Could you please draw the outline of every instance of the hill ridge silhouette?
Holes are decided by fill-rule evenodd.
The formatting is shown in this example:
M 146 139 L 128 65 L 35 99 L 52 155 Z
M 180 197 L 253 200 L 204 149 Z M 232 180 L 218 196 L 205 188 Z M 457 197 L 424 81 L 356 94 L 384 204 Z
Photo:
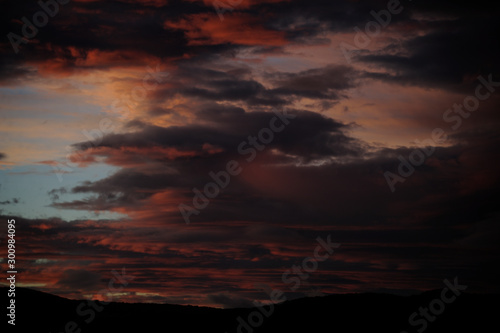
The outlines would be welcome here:
M 404 296 L 381 293 L 364 293 L 336 294 L 296 299 L 273 305 L 273 312 L 267 317 L 262 311 L 269 313 L 271 309 L 268 305 L 262 310 L 255 308 L 236 308 L 224 309 L 187 305 L 148 303 L 126 303 L 114 302 L 104 305 L 96 302 L 100 310 L 94 309 L 84 300 L 73 300 L 28 288 L 16 288 L 16 324 L 15 328 L 8 324 L 10 332 L 24 332 L 28 330 L 51 333 L 116 332 L 139 332 L 168 326 L 167 332 L 218 332 L 222 333 L 297 332 L 315 332 L 324 331 L 324 327 L 332 327 L 333 332 L 364 332 L 369 329 L 388 333 L 415 332 L 423 325 L 411 326 L 408 320 L 411 314 L 418 311 L 420 307 L 429 307 L 430 302 L 440 297 L 441 290 L 430 290 L 417 295 Z M 499 295 L 472 294 L 463 292 L 452 304 L 447 304 L 443 312 L 432 321 L 428 321 L 424 332 L 454 333 L 480 331 L 495 327 L 495 317 L 499 309 L 496 301 Z M 7 287 L 0 287 L 2 294 L 7 297 Z

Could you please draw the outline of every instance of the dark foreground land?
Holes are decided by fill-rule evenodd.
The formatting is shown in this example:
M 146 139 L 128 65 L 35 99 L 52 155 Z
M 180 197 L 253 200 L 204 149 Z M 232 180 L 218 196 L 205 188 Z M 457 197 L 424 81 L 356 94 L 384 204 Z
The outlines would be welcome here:
M 99 332 L 216 332 L 220 333 L 299 332 L 382 332 L 386 333 L 419 332 L 459 333 L 464 332 L 491 332 L 498 331 L 499 295 L 480 295 L 463 293 L 448 304 L 437 301 L 442 299 L 441 290 L 426 292 L 420 295 L 407 297 L 384 294 L 347 294 L 298 299 L 262 309 L 221 309 L 163 304 L 145 304 L 111 303 L 104 306 L 94 302 L 94 307 L 85 301 L 70 300 L 28 289 L 16 288 L 16 327 L 7 324 L 7 332 L 66 333 Z M 8 319 L 6 306 L 3 306 L 2 317 L 4 328 Z M 7 304 L 7 288 L 0 288 L 4 299 L 3 304 Z M 435 316 L 430 309 L 427 315 L 419 310 L 429 308 L 431 303 L 434 308 Z M 409 317 L 416 313 L 413 317 L 413 326 L 409 322 Z M 448 293 L 445 297 L 453 298 L 453 293 Z M 262 312 L 272 313 L 267 317 Z M 445 304 L 444 310 L 438 306 Z

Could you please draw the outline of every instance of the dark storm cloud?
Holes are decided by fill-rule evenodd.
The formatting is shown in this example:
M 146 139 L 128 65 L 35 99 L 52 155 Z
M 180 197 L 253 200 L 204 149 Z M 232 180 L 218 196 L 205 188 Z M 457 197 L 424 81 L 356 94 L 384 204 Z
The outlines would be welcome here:
M 278 105 L 282 101 L 274 99 L 275 100 L 270 101 L 263 96 L 266 92 L 263 85 L 255 81 L 250 81 L 236 80 L 217 80 L 206 82 L 206 87 L 195 87 L 182 89 L 180 92 L 185 95 L 191 97 L 202 98 L 215 101 L 221 100 L 236 101 L 240 100 L 247 101 L 252 104 L 259 104 Z M 212 86 L 215 90 L 208 89 L 208 86 Z
M 86 59 L 91 50 L 115 52 L 129 52 L 152 55 L 162 58 L 178 58 L 185 54 L 197 55 L 204 58 L 212 54 L 222 54 L 242 47 L 226 43 L 218 45 L 191 45 L 183 30 L 165 28 L 164 23 L 194 14 L 207 13 L 216 15 L 212 7 L 199 2 L 179 1 L 170 1 L 164 6 L 154 6 L 147 2 L 74 2 L 60 8 L 59 13 L 36 35 L 37 43 L 22 44 L 23 51 L 15 58 L 8 39 L 3 40 L 2 57 L 4 61 L 0 70 L 5 78 L 32 74 L 30 70 L 22 66 L 25 62 L 40 62 L 55 58 L 59 59 L 59 70 L 70 70 L 74 68 L 107 68 L 114 63 L 99 63 L 81 65 L 81 59 Z M 402 2 L 406 10 L 392 18 L 392 25 L 416 24 L 424 27 L 425 34 L 405 43 L 399 55 L 380 52 L 361 56 L 360 60 L 403 72 L 398 76 L 374 76 L 381 79 L 423 85 L 451 85 L 460 83 L 465 75 L 498 71 L 494 61 L 499 56 L 499 47 L 495 34 L 499 27 L 496 18 L 499 5 L 484 1 L 475 2 L 471 7 L 449 2 L 420 1 L 415 3 Z M 360 2 L 313 0 L 272 3 L 262 3 L 245 11 L 257 15 L 262 11 L 274 13 L 264 22 L 275 29 L 286 32 L 287 38 L 291 40 L 315 39 L 326 31 L 341 32 L 354 32 L 353 27 L 360 26 L 373 19 L 369 11 L 386 9 L 387 1 L 372 1 Z M 185 94 L 209 99 L 246 100 L 255 104 L 281 105 L 284 101 L 278 97 L 283 93 L 322 98 L 336 98 L 335 93 L 327 94 L 309 89 L 289 89 L 288 85 L 278 87 L 275 95 L 267 94 L 261 83 L 250 80 L 236 82 L 227 77 L 214 82 L 217 92 L 203 86 L 184 89 Z M 28 17 L 40 9 L 36 2 L 9 2 L 9 11 L 1 11 L 2 31 L 20 33 L 21 26 L 18 21 L 23 15 Z M 437 15 L 436 21 L 423 23 L 419 21 L 419 14 L 430 16 Z M 126 61 L 131 55 L 115 58 L 115 63 Z M 75 48 L 79 52 L 70 51 L 70 47 Z
M 399 84 L 460 90 L 466 89 L 462 85 L 472 77 L 493 73 L 499 76 L 500 72 L 496 59 L 500 58 L 500 46 L 498 40 L 500 4 L 488 1 L 479 1 L 472 4 L 460 4 L 449 1 L 420 1 L 416 2 L 400 1 L 403 11 L 391 17 L 390 25 L 384 30 L 399 29 L 413 33 L 421 31 L 418 36 L 402 42 L 396 37 L 391 45 L 379 50 L 361 51 L 356 59 L 374 66 L 386 68 L 388 73 L 369 73 L 369 77 Z M 387 1 L 368 1 L 358 2 L 313 0 L 281 3 L 261 4 L 262 8 L 278 14 L 269 22 L 273 27 L 287 32 L 287 37 L 291 40 L 306 42 L 322 36 L 326 31 L 356 34 L 353 28 L 358 27 L 363 31 L 367 22 L 375 20 L 370 11 L 378 12 L 387 8 Z M 382 34 L 371 38 L 375 40 L 383 36 Z M 318 92 L 317 99 L 322 97 Z M 254 10 L 258 12 L 258 5 Z
M 396 74 L 369 74 L 369 77 L 406 85 L 417 85 L 423 87 L 434 87 L 452 89 L 458 89 L 471 78 L 475 80 L 476 76 L 489 74 L 500 75 L 500 69 L 496 60 L 500 57 L 500 48 L 497 33 L 500 29 L 500 24 L 493 16 L 489 18 L 481 17 L 455 20 L 441 24 L 432 31 L 427 34 L 408 40 L 401 46 L 393 46 L 401 52 L 389 54 L 383 51 L 360 56 L 358 60 L 383 67 Z M 463 90 L 470 87 L 462 87 Z
M 256 136 L 261 129 L 269 127 L 270 120 L 278 116 L 272 112 L 245 112 L 242 108 L 222 106 L 211 104 L 204 106 L 196 113 L 199 125 L 173 126 L 165 128 L 141 123 L 137 132 L 125 134 L 115 134 L 104 137 L 96 152 L 92 150 L 84 151 L 90 146 L 86 143 L 75 144 L 76 148 L 81 149 L 83 153 L 94 154 L 107 157 L 108 161 L 115 160 L 124 168 L 111 176 L 95 182 L 86 182 L 72 189 L 72 193 L 97 193 L 97 196 L 75 201 L 53 203 L 55 207 L 64 208 L 103 210 L 119 207 L 131 206 L 162 190 L 171 189 L 188 189 L 206 182 L 207 174 L 211 171 L 224 169 L 226 162 L 234 158 L 243 159 L 238 153 L 238 146 L 243 142 L 247 142 L 249 136 Z M 274 140 L 266 145 L 266 151 L 262 154 L 271 158 L 271 163 L 295 163 L 293 159 L 283 154 L 290 154 L 306 162 L 323 159 L 360 155 L 367 146 L 361 142 L 350 137 L 344 132 L 351 127 L 313 112 L 292 110 L 285 113 L 296 116 L 281 133 L 276 133 Z M 175 149 L 173 157 L 169 158 L 161 152 L 166 149 Z M 244 204 L 240 208 L 252 216 L 257 213 Z M 281 152 L 281 156 L 273 156 L 268 153 L 272 148 Z M 133 153 L 124 152 L 124 148 L 138 150 Z M 234 184 L 234 190 L 239 192 L 243 190 Z M 280 210 L 270 209 L 278 216 Z M 212 148 L 214 152 L 207 151 L 207 146 Z M 194 155 L 182 155 L 192 151 Z M 150 160 L 149 164 L 143 165 L 145 160 Z M 211 219 L 211 214 L 207 212 L 207 218 Z M 247 196 L 242 191 L 240 195 Z M 239 207 L 236 203 L 233 208 Z
M 116 134 L 105 136 L 98 147 L 107 147 L 114 148 L 131 146 L 132 147 L 152 147 L 156 146 L 165 147 L 174 147 L 183 150 L 195 149 L 196 150 L 202 150 L 203 144 L 208 143 L 226 148 L 234 147 L 240 137 L 230 133 L 224 133 L 208 127 L 197 125 L 173 126 L 166 128 L 151 125 L 147 125 L 144 129 L 139 132 L 126 134 Z M 86 142 L 74 144 L 74 147 L 83 150 L 90 145 Z
M 381 1 L 375 0 L 359 2 L 345 1 L 311 0 L 313 1 L 297 1 L 266 4 L 260 5 L 276 15 L 269 23 L 270 25 L 286 31 L 289 38 L 300 41 L 309 38 L 318 36 L 326 31 L 343 32 L 350 32 L 357 25 L 365 24 L 370 18 L 370 10 L 385 9 L 388 1 Z M 254 10 L 258 13 L 258 7 Z
M 229 152 L 236 152 L 239 144 L 247 139 L 248 135 L 257 135 L 261 129 L 269 127 L 270 120 L 278 116 L 272 112 L 246 112 L 241 108 L 217 106 L 213 106 L 200 110 L 197 114 L 200 125 L 171 126 L 166 128 L 150 125 L 145 126 L 142 130 L 133 133 L 108 135 L 104 137 L 99 147 L 117 148 L 122 147 L 168 147 L 183 150 L 203 150 L 204 145 L 209 144 L 215 147 L 220 147 Z M 349 126 L 310 111 L 291 110 L 280 111 L 276 110 L 277 114 L 289 114 L 295 117 L 282 133 L 276 135 L 274 140 L 267 146 L 271 149 L 276 148 L 285 153 L 298 155 L 305 158 L 313 158 L 348 155 L 356 155 L 363 151 L 362 143 L 347 136 L 344 132 Z M 78 149 L 85 150 L 86 147 L 91 147 L 85 142 L 73 145 Z
M 456 145 L 438 148 L 425 164 L 417 168 L 414 174 L 403 183 L 398 184 L 397 195 L 392 194 L 384 177 L 384 171 L 397 172 L 399 165 L 398 155 L 408 158 L 413 148 L 383 149 L 344 163 L 325 163 L 315 166 L 297 167 L 295 159 L 280 159 L 271 155 L 246 166 L 242 174 L 231 181 L 231 185 L 199 216 L 193 217 L 194 222 L 234 221 L 244 216 L 248 220 L 264 222 L 272 221 L 277 225 L 302 225 L 306 220 L 309 225 L 409 225 L 436 226 L 447 228 L 473 224 L 487 218 L 495 212 L 498 195 L 494 190 L 500 183 L 493 170 L 500 159 L 496 150 L 498 137 L 492 134 L 482 139 L 471 136 L 465 138 L 455 137 Z M 99 181 L 86 183 L 72 189 L 76 193 L 98 193 L 97 197 L 76 201 L 55 204 L 61 208 L 86 209 L 107 209 L 126 206 L 132 211 L 145 204 L 148 198 L 158 192 L 168 189 L 180 190 L 180 197 L 165 205 L 172 205 L 173 211 L 163 211 L 153 214 L 156 218 L 180 222 L 179 213 L 174 209 L 179 202 L 187 202 L 191 199 L 193 187 L 201 188 L 211 179 L 207 173 L 224 169 L 224 163 L 235 156 L 230 153 L 219 153 L 201 158 L 166 161 L 155 166 L 153 170 L 125 168 L 111 176 Z M 325 131 L 340 125 L 318 116 L 316 125 L 310 122 L 296 122 L 305 126 L 304 132 L 296 130 L 289 139 L 282 139 L 283 151 L 301 151 L 295 145 L 314 136 L 315 132 Z M 232 123 L 233 114 L 245 115 L 242 110 L 207 109 L 201 112 L 223 129 L 226 123 Z M 438 242 L 449 241 L 453 233 L 444 230 L 424 236 L 427 241 L 434 239 Z M 167 166 L 182 173 L 183 177 L 178 177 L 176 172 L 162 172 Z M 187 131 L 186 136 L 193 136 L 192 132 Z M 307 132 L 312 126 L 316 131 Z M 123 142 L 114 147 L 123 147 Z M 400 239 L 407 237 L 400 234 Z
M 356 78 L 360 75 L 350 67 L 329 65 L 323 68 L 317 68 L 296 73 L 288 73 L 276 72 L 266 74 L 267 78 L 273 83 L 273 87 L 267 87 L 251 78 L 252 74 L 247 68 L 242 68 L 226 71 L 228 72 L 183 65 L 170 79 L 178 87 L 163 92 L 159 91 L 156 95 L 171 96 L 177 93 L 193 98 L 204 99 L 210 101 L 244 101 L 251 105 L 259 105 L 276 106 L 283 105 L 289 102 L 291 98 L 303 97 L 337 101 L 346 97 L 341 94 L 348 89 L 355 87 Z
M 464 216 L 475 222 L 492 212 L 496 195 L 485 184 L 466 181 L 470 174 L 482 175 L 495 184 L 499 181 L 492 177 L 489 168 L 497 157 L 494 142 L 499 141 L 496 135 L 454 135 L 452 147 L 438 148 L 426 164 L 420 166 L 414 175 L 398 186 L 398 196 L 391 193 L 383 175 L 385 171 L 396 172 L 399 164 L 398 155 L 408 157 L 413 148 L 385 149 L 375 150 L 362 142 L 349 137 L 346 132 L 350 127 L 315 113 L 291 110 L 297 117 L 269 144 L 258 169 L 251 166 L 242 175 L 233 180 L 230 188 L 211 204 L 198 221 L 229 221 L 243 216 L 260 221 L 272 220 L 278 223 L 301 224 L 305 218 L 310 222 L 324 225 L 334 223 L 344 225 L 354 223 L 413 223 L 420 210 L 431 212 L 420 223 L 458 225 L 465 222 Z M 256 135 L 260 129 L 268 126 L 273 112 L 247 112 L 240 107 L 203 104 L 195 111 L 198 125 L 162 127 L 136 123 L 137 132 L 105 136 L 99 148 L 108 148 L 104 151 L 87 153 L 113 158 L 115 154 L 127 158 L 132 167 L 122 163 L 123 169 L 111 176 L 99 181 L 85 183 L 72 189 L 74 193 L 97 193 L 97 196 L 82 200 L 55 204 L 59 208 L 93 209 L 99 210 L 137 205 L 161 190 L 174 189 L 186 192 L 188 201 L 192 187 L 201 187 L 209 181 L 208 172 L 224 169 L 227 161 L 235 158 L 238 145 L 250 135 Z M 342 87 L 344 80 L 335 83 L 325 82 L 320 74 L 310 70 L 307 75 L 284 74 L 278 78 L 294 89 L 301 89 L 311 83 L 311 76 L 314 83 Z M 178 152 L 195 151 L 193 156 L 175 156 L 169 159 L 165 154 L 156 155 L 153 148 L 172 148 Z M 177 213 L 158 212 L 160 218 L 178 219 Z M 303 163 L 320 162 L 314 167 L 297 167 L 298 160 Z M 125 148 L 136 148 L 142 151 L 132 154 L 119 152 Z M 205 151 L 207 144 L 220 150 L 209 153 Z M 491 158 L 483 163 L 483 169 L 474 165 L 477 161 Z M 213 77 L 226 78 L 226 73 L 214 72 Z M 430 192 L 436 192 L 435 201 L 426 199 Z M 147 169 L 138 166 L 146 160 L 151 161 Z M 273 148 L 285 155 L 268 154 Z M 85 142 L 74 146 L 85 151 Z M 257 197 L 270 190 L 268 196 L 261 199 Z M 452 203 L 456 201 L 462 203 L 458 209 Z M 243 199 L 235 202 L 231 196 Z M 357 209 L 363 201 L 363 210 Z M 450 188 L 453 195 L 445 194 Z M 332 158 L 342 159 L 332 163 Z M 265 184 L 276 184 L 267 188 Z
M 182 180 L 178 180 L 177 175 L 159 174 L 148 175 L 132 170 L 121 170 L 109 177 L 93 183 L 91 182 L 86 182 L 82 185 L 73 188 L 73 193 L 84 193 L 89 192 L 96 188 L 100 188 L 102 192 L 109 193 L 109 199 L 112 199 L 112 193 L 123 190 L 125 188 L 129 188 L 133 193 L 139 189 L 143 190 L 147 189 L 152 191 L 164 188 L 165 184 L 170 184 L 174 185 L 178 184 L 182 184 Z M 140 194 L 136 194 L 137 197 L 140 197 Z
M 310 223 L 344 225 L 358 224 L 369 225 L 381 223 L 386 224 L 420 225 L 450 227 L 473 224 L 494 214 L 496 210 L 496 201 L 500 198 L 494 189 L 500 185 L 500 181 L 493 170 L 500 160 L 498 152 L 494 152 L 498 139 L 487 143 L 469 140 L 469 144 L 437 149 L 431 158 L 403 183 L 398 184 L 397 195 L 391 193 L 383 175 L 386 170 L 397 172 L 399 165 L 398 155 L 408 158 L 413 149 L 407 148 L 379 151 L 366 159 L 343 164 L 326 164 L 322 166 L 302 168 L 291 165 L 262 169 L 254 173 L 252 169 L 245 171 L 241 177 L 247 178 L 259 189 L 273 193 L 272 198 L 281 198 L 281 204 L 271 205 L 272 201 L 264 203 L 254 202 L 245 209 L 243 204 L 237 205 L 242 211 L 256 218 L 250 211 L 249 206 L 262 205 L 262 211 L 268 212 L 274 221 L 285 221 L 291 225 L 305 219 Z M 215 204 L 206 211 L 208 219 L 212 209 L 223 216 L 229 213 Z M 281 220 L 278 213 L 274 217 L 274 212 L 283 211 Z M 274 182 L 276 186 L 267 186 L 266 182 Z M 441 237 L 448 237 L 452 234 L 444 232 Z M 293 204 L 300 205 L 302 209 L 296 209 Z M 432 236 L 437 237 L 440 233 Z
M 478 16 L 493 13 L 500 8 L 499 4 L 486 0 L 477 0 L 474 4 L 458 2 L 450 0 L 440 1 L 438 2 L 430 0 L 424 0 L 413 4 L 409 8 L 414 12 L 425 14 L 430 14 L 426 17 L 433 18 L 433 14 L 442 14 L 446 17 L 451 16 Z
M 75 69 L 105 69 L 128 62 L 136 62 L 146 54 L 162 58 L 175 58 L 187 53 L 223 52 L 229 46 L 203 46 L 187 47 L 188 41 L 181 30 L 164 28 L 164 21 L 176 20 L 183 15 L 209 10 L 204 6 L 194 2 L 180 1 L 169 1 L 168 5 L 160 8 L 150 5 L 146 2 L 128 2 L 122 1 L 100 2 L 72 2 L 59 8 L 58 13 L 50 19 L 47 25 L 39 28 L 36 36 L 19 46 L 20 51 L 16 55 L 7 37 L 2 40 L 2 50 L 0 55 L 4 60 L 0 66 L 3 80 L 9 77 L 31 75 L 33 71 L 23 68 L 25 63 L 40 63 L 57 59 L 57 71 L 71 71 Z M 22 29 L 21 17 L 27 17 L 31 22 L 33 14 L 41 10 L 37 2 L 16 2 L 9 1 L 8 8 L 0 13 L 3 37 L 12 32 L 22 37 Z M 109 52 L 115 57 L 112 62 L 85 63 L 94 50 Z
M 370 12 L 373 11 L 378 12 L 387 8 L 388 0 L 350 1 L 336 0 L 332 1 L 324 0 L 302 0 L 297 1 L 270 3 L 262 3 L 249 11 L 256 14 L 260 11 L 272 12 L 274 15 L 268 24 L 278 29 L 286 31 L 289 39 L 307 42 L 311 38 L 321 36 L 325 31 L 340 32 L 354 32 L 353 28 L 357 26 L 363 29 L 366 23 L 374 19 Z M 467 3 L 459 3 L 452 1 L 438 1 L 426 0 L 415 2 L 402 0 L 398 2 L 404 11 L 391 17 L 391 24 L 417 23 L 421 20 L 425 21 L 429 19 L 439 21 L 440 24 L 446 24 L 446 20 L 468 16 L 477 18 L 482 17 L 494 18 L 500 7 L 498 3 L 485 0 L 478 1 L 473 4 Z
M 63 272 L 60 279 L 57 284 L 63 288 L 68 288 L 74 291 L 77 290 L 93 290 L 99 287 L 101 283 L 101 278 L 99 274 L 82 269 L 74 270 L 75 269 L 70 269 Z
M 172 3 L 168 8 L 161 9 L 149 6 L 142 2 L 124 2 L 120 1 L 102 2 L 82 2 L 72 1 L 69 5 L 60 6 L 58 14 L 52 18 L 47 26 L 41 28 L 36 37 L 42 44 L 49 43 L 63 47 L 68 46 L 76 46 L 85 49 L 118 50 L 133 49 L 163 56 L 170 56 L 178 53 L 183 39 L 181 34 L 163 29 L 164 20 L 175 18 L 181 14 L 199 10 L 198 5 L 187 2 Z M 17 3 L 15 7 L 3 13 L 3 18 L 7 29 L 14 32 L 20 32 L 20 25 L 13 21 L 25 16 L 31 19 L 32 14 L 41 9 L 34 0 L 29 7 L 23 4 Z
M 102 193 L 97 196 L 90 197 L 82 200 L 77 200 L 70 202 L 64 202 L 54 203 L 50 206 L 61 209 L 74 209 L 98 211 L 103 211 L 112 210 L 113 208 L 126 206 L 131 207 L 139 200 L 144 199 L 152 194 L 137 194 L 129 192 L 125 193 L 121 192 L 119 193 Z M 95 184 L 91 189 L 84 191 L 80 189 L 83 187 L 78 187 L 73 190 L 73 193 L 96 191 L 99 189 L 99 184 Z
M 274 75 L 274 84 L 278 87 L 272 90 L 274 94 L 287 96 L 289 95 L 319 99 L 340 100 L 341 96 L 339 96 L 340 92 L 354 87 L 354 77 L 356 74 L 351 68 L 344 66 L 335 66 L 331 65 L 323 68 L 318 68 L 296 73 L 279 73 Z
M 132 207 L 160 190 L 174 187 L 189 186 L 189 182 L 178 176 L 178 174 L 170 174 L 160 173 L 161 170 L 153 174 L 142 173 L 133 169 L 124 168 L 114 174 L 101 180 L 93 182 L 87 181 L 71 189 L 71 193 L 97 193 L 97 195 L 80 200 L 68 202 L 54 202 L 51 206 L 63 209 L 98 210 L 102 211 L 120 207 Z

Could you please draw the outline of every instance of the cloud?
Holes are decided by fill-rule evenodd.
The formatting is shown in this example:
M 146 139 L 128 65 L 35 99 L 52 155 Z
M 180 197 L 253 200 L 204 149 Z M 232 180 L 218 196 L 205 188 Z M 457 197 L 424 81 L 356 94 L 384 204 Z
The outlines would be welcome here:
M 206 151 L 207 144 L 213 147 L 220 147 L 225 152 L 235 152 L 239 144 L 248 139 L 248 135 L 256 135 L 262 129 L 268 127 L 271 119 L 276 118 L 276 114 L 271 112 L 246 112 L 242 109 L 220 106 L 201 109 L 197 114 L 199 125 L 193 125 L 162 127 L 151 125 L 145 125 L 140 131 L 124 134 L 114 134 L 105 136 L 98 148 L 104 147 L 114 149 L 128 147 L 151 147 L 174 148 L 179 152 L 192 150 L 201 153 Z M 275 139 L 267 146 L 271 149 L 275 148 L 287 154 L 296 154 L 303 157 L 355 155 L 362 151 L 361 143 L 343 133 L 349 126 L 323 116 L 314 112 L 297 110 L 284 111 L 296 117 L 281 135 L 276 134 Z M 78 149 L 91 151 L 89 143 L 84 142 L 73 145 Z M 276 111 L 279 115 L 283 111 Z M 209 152 L 208 157 L 214 155 Z
M 500 72 L 493 59 L 497 59 L 500 55 L 500 50 L 494 42 L 495 36 L 493 32 L 500 28 L 497 22 L 489 22 L 481 17 L 482 27 L 478 29 L 478 22 L 456 22 L 457 27 L 450 31 L 451 27 L 446 29 L 431 32 L 404 42 L 398 53 L 386 53 L 382 52 L 359 56 L 358 60 L 380 67 L 386 68 L 387 74 L 368 74 L 369 77 L 380 79 L 389 82 L 427 87 L 433 87 L 465 91 L 469 89 L 469 81 L 473 81 L 478 76 L 493 73 L 497 76 Z M 484 24 L 490 25 L 485 29 Z
M 20 201 L 20 199 L 18 198 L 13 198 L 13 199 L 5 201 L 0 201 L 0 205 L 14 204 L 18 204 Z
M 119 213 L 116 220 L 39 218 L 15 217 L 24 239 L 19 255 L 27 260 L 23 279 L 41 286 L 46 291 L 74 297 L 102 288 L 112 269 L 126 268 L 136 279 L 121 299 L 239 307 L 267 296 L 253 287 L 257 282 L 284 289 L 281 274 L 314 252 L 317 237 L 331 236 L 343 246 L 307 281 L 324 292 L 355 292 L 393 287 L 400 290 L 431 289 L 458 267 L 470 281 L 471 289 L 498 290 L 498 274 L 491 268 L 498 260 L 498 160 L 498 95 L 494 94 L 441 146 L 391 194 L 383 173 L 398 170 L 400 155 L 406 158 L 416 148 L 405 139 L 410 135 L 419 138 L 441 123 L 442 112 L 455 101 L 457 92 L 471 94 L 477 75 L 498 72 L 498 6 L 481 0 L 472 6 L 449 1 L 421 1 L 409 3 L 382 33 L 359 52 L 351 66 L 336 57 L 339 41 L 353 41 L 356 28 L 373 19 L 369 11 L 385 9 L 386 1 L 246 1 L 220 19 L 209 1 L 73 1 L 70 7 L 61 7 L 60 13 L 15 55 L 7 39 L 1 42 L 0 83 L 4 92 L 44 91 L 39 107 L 43 116 L 64 126 L 68 116 L 87 126 L 87 106 L 97 109 L 95 118 L 105 116 L 116 97 L 126 105 L 112 117 L 120 118 L 114 132 L 103 134 L 99 144 L 72 138 L 73 150 L 66 160 L 77 164 L 71 174 L 81 181 L 75 186 L 45 189 L 53 208 L 79 210 L 78 214 L 108 211 Z M 244 169 L 187 227 L 178 209 L 179 203 L 191 204 L 195 190 L 214 180 L 208 173 L 224 170 L 228 161 L 237 160 Z M 296 117 L 250 162 L 237 148 L 268 126 L 276 109 L 279 114 L 283 109 Z M 164 64 L 170 75 L 143 99 L 133 100 L 130 93 L 142 85 L 145 65 Z M 20 18 L 40 9 L 36 3 L 17 2 L 0 14 L 0 24 L 5 31 L 21 32 Z M 25 147 L 27 139 L 39 141 L 40 133 L 11 118 L 3 130 L 17 147 Z M 56 117 L 43 101 L 63 96 L 88 100 L 83 113 L 71 103 Z M 115 167 L 113 173 L 96 177 L 86 167 L 105 164 Z M 56 166 L 60 151 L 55 149 L 49 155 L 44 152 L 41 167 Z M 31 130 L 30 137 L 10 135 L 10 123 Z M 61 131 L 53 131 L 53 142 L 60 142 Z M 17 203 L 8 195 L 1 204 Z M 7 110 L 22 109 L 15 102 Z M 295 296 L 307 294 L 307 289 L 298 291 Z M 8 157 L 0 152 L 2 162 Z
M 67 190 L 64 188 L 61 188 L 57 189 L 53 189 L 47 192 L 47 193 L 50 197 L 52 201 L 56 201 L 59 200 L 61 194 L 62 195 L 63 195 L 67 193 Z
M 189 40 L 188 45 L 215 45 L 219 44 L 254 45 L 277 46 L 285 45 L 287 43 L 284 32 L 266 28 L 263 24 L 263 19 L 252 15 L 237 12 L 227 16 L 221 22 L 220 18 L 212 13 L 206 13 L 186 15 L 186 18 L 178 21 L 168 21 L 163 25 L 167 28 L 183 30 L 187 39 Z
M 73 291 L 78 290 L 95 290 L 95 288 L 98 288 L 101 282 L 101 278 L 99 274 L 82 269 L 75 270 L 73 269 L 68 269 L 63 272 L 57 284 L 63 288 L 68 288 Z
M 297 73 L 277 73 L 273 75 L 273 80 L 276 87 L 272 92 L 279 95 L 292 95 L 311 98 L 337 100 L 341 99 L 339 93 L 355 86 L 354 81 L 356 73 L 353 69 L 345 66 L 336 66 L 330 65 L 323 68 L 317 68 L 304 71 Z
M 224 101 L 229 102 L 244 102 L 251 107 L 272 107 L 283 106 L 301 98 L 310 98 L 337 102 L 348 97 L 345 92 L 359 84 L 357 79 L 362 74 L 349 67 L 341 65 L 330 65 L 294 73 L 280 72 L 276 71 L 267 73 L 258 81 L 250 69 L 243 67 L 222 70 L 210 69 L 198 66 L 191 61 L 181 61 L 178 68 L 171 75 L 167 84 L 168 88 L 158 90 L 154 95 L 158 100 L 175 98 L 180 95 L 191 101 L 198 101 L 202 104 Z M 173 110 L 169 109 L 167 114 L 164 108 L 158 107 L 153 107 L 149 114 L 159 115 L 170 114 Z
M 249 137 L 258 135 L 261 129 L 269 127 L 271 119 L 278 120 L 282 112 L 246 112 L 241 108 L 207 105 L 197 112 L 198 125 L 191 125 L 163 127 L 143 124 L 136 132 L 106 135 L 98 147 L 92 147 L 84 142 L 75 145 L 84 160 L 93 160 L 87 156 L 101 157 L 107 163 L 122 167 L 122 169 L 111 176 L 93 182 L 87 181 L 72 189 L 72 193 L 97 194 L 82 200 L 54 203 L 53 207 L 92 210 L 107 210 L 134 206 L 165 191 L 190 189 L 206 182 L 209 171 L 223 170 L 228 160 L 235 159 L 246 165 L 248 156 L 237 153 L 243 142 L 250 150 Z M 363 142 L 349 137 L 346 133 L 350 126 L 313 112 L 296 110 L 284 112 L 295 117 L 266 147 L 259 155 L 257 165 L 273 165 L 288 164 L 294 166 L 299 160 L 303 163 L 341 158 L 359 158 L 368 146 Z M 51 195 L 58 194 L 52 191 Z

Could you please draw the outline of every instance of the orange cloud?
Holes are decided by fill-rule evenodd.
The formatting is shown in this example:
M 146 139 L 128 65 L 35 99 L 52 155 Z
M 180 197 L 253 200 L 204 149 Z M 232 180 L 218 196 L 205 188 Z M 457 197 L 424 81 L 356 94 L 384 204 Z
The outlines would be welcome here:
M 195 14 L 176 22 L 165 22 L 164 27 L 169 28 L 185 30 L 185 34 L 189 41 L 189 45 L 212 45 L 228 43 L 243 45 L 254 45 L 281 46 L 287 44 L 284 32 L 280 31 L 271 30 L 264 27 L 260 19 L 247 14 L 235 13 L 221 21 L 218 16 L 204 13 L 205 14 Z

